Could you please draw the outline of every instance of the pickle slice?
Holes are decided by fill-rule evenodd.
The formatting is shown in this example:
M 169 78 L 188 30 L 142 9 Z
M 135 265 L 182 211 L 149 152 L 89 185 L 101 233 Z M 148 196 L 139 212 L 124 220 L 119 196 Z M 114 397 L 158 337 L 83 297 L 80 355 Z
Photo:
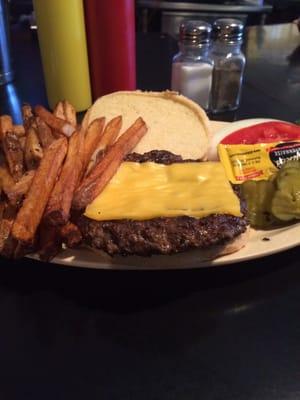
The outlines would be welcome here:
M 276 190 L 274 194 L 271 206 L 271 210 L 273 215 L 279 219 L 283 221 L 291 221 L 295 219 L 300 219 L 300 161 L 289 161 L 281 168 L 277 174 L 276 181 Z
M 251 180 L 247 181 L 242 184 L 242 193 L 247 203 L 248 211 L 248 216 L 250 225 L 256 228 L 266 229 L 278 222 L 276 218 L 272 215 L 271 208 L 272 199 L 275 192 L 275 187 L 273 179 L 268 180 L 254 181 Z

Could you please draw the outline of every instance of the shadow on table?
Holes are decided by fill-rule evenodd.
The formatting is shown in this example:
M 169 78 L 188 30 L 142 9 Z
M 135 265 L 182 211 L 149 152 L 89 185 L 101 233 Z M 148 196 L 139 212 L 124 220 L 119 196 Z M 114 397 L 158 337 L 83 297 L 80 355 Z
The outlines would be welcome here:
M 129 348 L 147 354 L 180 352 L 193 343 L 198 343 L 201 337 L 205 340 L 218 332 L 226 321 L 245 321 L 243 315 L 251 316 L 255 311 L 263 321 L 266 317 L 265 310 L 271 310 L 276 315 L 278 304 L 283 307 L 289 297 L 289 293 L 299 292 L 300 280 L 300 270 L 297 264 L 299 248 L 272 257 L 230 266 L 205 268 L 197 270 L 173 271 L 114 271 L 73 269 L 26 260 L 5 263 L 1 259 L 0 276 L 0 314 L 4 322 L 1 337 L 8 338 L 13 343 L 23 343 L 24 337 L 31 343 L 38 343 L 49 348 L 59 343 L 65 346 L 76 343 L 83 337 L 87 345 L 89 340 L 95 345 L 119 346 Z
M 60 297 L 69 299 L 79 305 L 121 314 L 135 312 L 149 308 L 158 307 L 178 299 L 190 296 L 194 294 L 206 296 L 208 292 L 213 293 L 218 289 L 230 291 L 234 294 L 234 299 L 228 298 L 222 303 L 213 298 L 210 307 L 214 307 L 223 312 L 232 307 L 239 307 L 249 303 L 256 303 L 283 292 L 293 285 L 299 285 L 300 279 L 300 269 L 296 267 L 299 248 L 274 256 L 258 259 L 254 261 L 227 266 L 202 268 L 197 270 L 152 271 L 120 271 L 92 270 L 77 268 L 68 268 L 52 264 L 42 263 L 26 259 L 16 262 L 2 262 L 0 269 L 0 286 L 12 291 L 16 291 L 26 294 L 31 294 L 45 292 L 54 294 Z M 287 259 L 295 261 L 287 263 Z

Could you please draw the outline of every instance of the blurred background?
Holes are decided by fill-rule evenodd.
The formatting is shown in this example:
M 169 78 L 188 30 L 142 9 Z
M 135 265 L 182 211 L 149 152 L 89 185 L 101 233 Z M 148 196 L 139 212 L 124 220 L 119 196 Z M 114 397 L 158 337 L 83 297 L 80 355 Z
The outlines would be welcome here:
M 298 107 L 291 115 L 291 107 L 298 103 L 300 62 L 299 61 L 299 33 L 294 24 L 285 24 L 300 18 L 300 0 L 136 0 L 124 1 L 124 7 L 119 6 L 118 0 L 111 3 L 115 6 L 104 8 L 112 0 L 84 0 L 85 12 L 77 13 L 84 17 L 80 24 L 71 18 L 66 0 L 36 1 L 41 5 L 42 15 L 49 16 L 42 11 L 48 7 L 54 9 L 55 35 L 46 35 L 48 43 L 40 47 L 37 38 L 37 29 L 32 0 L 0 0 L 8 2 L 11 33 L 12 65 L 15 79 L 11 84 L 1 86 L 0 95 L 0 112 L 12 114 L 15 121 L 21 121 L 20 107 L 22 102 L 51 106 L 47 85 L 55 90 L 53 97 L 67 98 L 74 104 L 78 112 L 88 108 L 91 101 L 106 93 L 117 90 L 129 90 L 136 87 L 142 90 L 165 90 L 171 88 L 172 57 L 178 53 L 178 36 L 180 24 L 186 20 L 197 19 L 212 22 L 219 18 L 230 17 L 240 19 L 247 28 L 242 49 L 247 58 L 245 86 L 243 90 L 245 94 L 239 114 L 228 117 L 220 116 L 225 120 L 241 118 L 251 111 L 253 116 L 274 116 L 274 98 L 280 98 L 277 113 L 282 119 L 294 120 L 299 117 Z M 87 32 L 87 41 L 84 34 L 75 55 L 81 54 L 80 60 L 87 59 L 86 42 L 88 46 L 89 70 L 83 74 L 78 65 L 74 68 L 73 55 L 69 57 L 65 49 L 69 50 L 68 40 L 72 41 L 71 34 L 77 34 L 81 25 L 82 33 Z M 57 54 L 64 57 L 55 56 L 56 68 L 52 68 L 53 75 L 43 74 L 42 61 L 39 51 L 43 48 L 47 54 L 53 54 L 48 50 L 49 45 L 54 45 Z M 264 90 L 270 98 L 270 104 L 262 109 L 253 92 L 253 86 L 258 88 L 267 86 Z M 78 99 L 83 102 L 83 88 L 87 94 L 84 104 L 76 105 Z M 104 18 L 104 23 L 99 23 L 99 15 L 103 16 L 109 10 L 110 14 Z M 283 97 L 287 100 L 288 107 L 282 108 Z M 76 96 L 69 94 L 69 90 L 76 91 Z M 112 65 L 118 69 L 112 74 Z M 79 78 L 71 77 L 70 71 Z M 279 89 L 278 82 L 285 86 Z M 127 20 L 128 24 L 132 29 L 126 29 Z M 44 64 L 48 65 L 49 60 L 44 60 Z M 65 37 L 66 42 L 62 42 L 61 37 Z M 106 37 L 110 40 L 98 40 Z M 277 78 L 281 74 L 282 82 Z M 75 0 L 72 4 L 79 6 Z M 126 14 L 127 8 L 131 14 Z M 61 35 L 58 41 L 57 34 Z
M 203 19 L 209 22 L 221 17 L 227 16 L 239 18 L 244 22 L 246 26 L 265 24 L 289 22 L 300 16 L 300 0 L 185 0 L 136 0 L 136 23 L 137 31 L 144 32 L 158 32 L 167 33 L 173 36 L 177 35 L 179 26 L 182 21 L 188 19 Z M 34 26 L 34 19 L 32 15 L 33 9 L 32 0 L 10 0 L 10 13 L 12 22 L 21 22 Z

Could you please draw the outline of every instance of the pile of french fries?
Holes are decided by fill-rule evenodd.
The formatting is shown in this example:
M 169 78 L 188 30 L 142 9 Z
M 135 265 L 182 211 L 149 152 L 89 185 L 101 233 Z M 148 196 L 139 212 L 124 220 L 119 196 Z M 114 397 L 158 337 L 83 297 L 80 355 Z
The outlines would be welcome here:
M 105 117 L 96 119 L 89 124 L 89 110 L 85 115 L 81 124 L 78 124 L 74 107 L 67 100 L 58 103 L 52 114 L 42 106 L 37 106 L 33 109 L 28 104 L 22 107 L 23 125 L 14 125 L 10 116 L 4 115 L 0 117 L 0 136 L 1 140 L 0 159 L 0 255 L 13 258 L 21 257 L 32 252 L 37 252 L 42 260 L 49 260 L 61 250 L 63 245 L 73 248 L 81 243 L 82 236 L 74 221 L 74 215 L 81 213 L 89 203 L 98 196 L 116 172 L 125 156 L 130 153 L 147 131 L 146 123 L 139 117 L 130 128 L 120 135 L 122 124 L 122 116 L 117 116 L 106 124 Z

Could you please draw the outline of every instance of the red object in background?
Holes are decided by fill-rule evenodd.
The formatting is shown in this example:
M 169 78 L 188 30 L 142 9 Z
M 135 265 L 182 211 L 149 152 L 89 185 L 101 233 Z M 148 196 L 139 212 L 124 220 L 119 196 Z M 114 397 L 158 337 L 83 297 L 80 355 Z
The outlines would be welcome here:
M 84 0 L 85 14 L 85 20 L 87 36 L 89 59 L 89 63 L 93 100 L 105 94 L 120 90 L 136 90 L 136 57 L 135 34 L 135 0 Z

